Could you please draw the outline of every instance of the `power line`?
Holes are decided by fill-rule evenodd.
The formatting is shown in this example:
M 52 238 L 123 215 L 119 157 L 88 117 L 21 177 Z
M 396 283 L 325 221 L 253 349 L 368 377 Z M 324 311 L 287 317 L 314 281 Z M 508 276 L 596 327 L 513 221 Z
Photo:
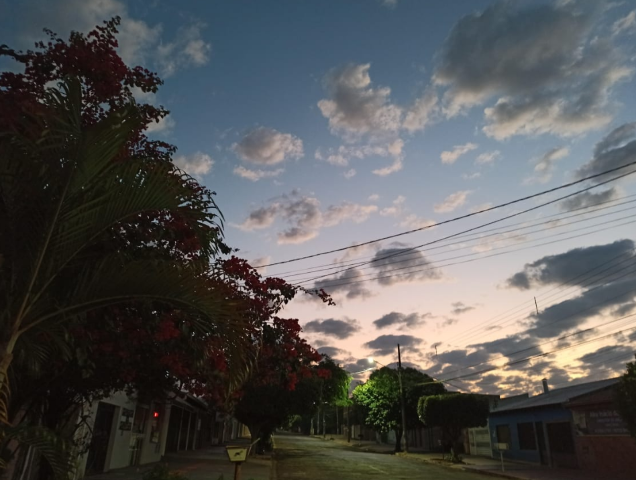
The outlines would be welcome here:
M 636 327 L 632 327 L 632 328 L 620 330 L 606 335 L 582 341 L 578 343 L 562 347 L 548 352 L 544 352 L 521 359 L 508 362 L 502 365 L 487 368 L 482 370 L 443 380 L 443 382 L 454 381 L 459 380 L 484 373 L 505 368 L 506 367 L 526 362 L 536 358 L 547 356 L 557 352 L 576 347 L 581 345 L 600 340 L 636 329 Z
M 521 226 L 519 230 L 575 217 L 587 215 L 601 211 L 636 202 L 636 200 L 632 200 L 615 203 L 636 196 L 636 194 L 632 194 L 587 206 L 570 209 L 554 214 L 548 215 L 542 218 L 541 222 L 530 224 L 526 221 L 514 223 L 507 225 L 490 229 L 485 229 L 478 233 L 456 236 L 456 239 L 472 238 L 476 237 L 480 239 L 497 235 L 501 233 L 494 233 L 491 235 L 482 235 L 483 233 L 496 232 L 512 227 Z M 357 265 L 363 260 L 368 259 L 373 259 L 375 255 L 363 256 L 348 262 L 341 262 L 336 265 L 332 263 L 324 263 L 316 266 L 296 269 L 281 272 L 271 273 L 272 276 L 287 278 L 304 273 L 308 274 L 331 270 L 335 270 L 346 266 Z M 422 249 L 419 251 L 425 251 L 438 249 L 462 243 L 463 242 L 458 242 L 432 247 L 429 249 Z M 615 204 L 599 208 L 594 208 L 605 204 L 613 203 Z M 566 215 L 574 212 L 580 212 L 573 215 Z
M 598 177 L 622 170 L 631 166 L 636 165 L 636 161 L 634 161 L 578 180 L 534 194 L 491 207 L 433 224 L 392 235 L 379 238 L 358 244 L 295 258 L 254 267 L 255 268 L 263 268 L 298 261 L 347 250 L 395 238 L 438 226 L 446 224 L 498 209 L 505 207 L 541 196 L 579 184 Z M 563 197 L 561 200 L 600 186 L 608 182 L 602 182 L 570 195 Z M 613 181 L 635 172 L 629 172 L 611 180 Z
M 360 264 L 363 265 L 378 262 L 416 250 L 422 247 L 441 242 L 448 239 L 456 237 L 469 232 L 474 231 L 493 224 L 501 222 L 506 220 L 538 209 L 548 205 L 553 204 L 600 186 L 617 180 L 632 174 L 636 172 L 636 170 L 621 175 L 597 184 L 577 191 L 572 193 L 519 212 L 514 213 L 487 223 L 435 240 L 399 251 L 381 258 L 376 259 Z M 354 267 L 349 267 L 332 273 L 337 275 L 338 274 L 353 269 Z M 306 281 L 312 281 L 329 276 L 331 274 L 325 274 Z M 538 196 L 539 194 L 534 195 Z
M 513 229 L 497 234 L 493 234 L 481 237 L 465 242 L 458 242 L 440 245 L 426 249 L 419 249 L 403 256 L 410 257 L 380 265 L 383 267 L 391 266 L 412 261 L 412 255 L 435 249 L 444 248 L 461 244 L 464 246 L 454 251 L 456 251 L 479 245 L 482 239 L 494 235 L 502 235 L 513 232 L 523 230 L 531 227 L 525 227 L 517 229 Z M 587 222 L 601 217 L 605 218 L 608 216 L 633 210 L 633 208 L 628 208 L 598 215 L 591 217 L 573 221 L 568 223 L 561 223 L 553 226 L 532 231 L 505 239 L 509 241 L 523 236 L 545 231 L 563 228 L 580 223 Z M 586 227 L 579 229 L 571 230 L 569 233 L 587 229 L 595 226 L 612 223 L 620 220 L 633 217 L 632 215 Z M 426 265 L 431 263 L 425 260 L 424 263 L 418 263 L 404 267 L 398 268 L 392 268 L 391 271 L 396 271 Z M 479 252 L 442 259 L 443 261 L 481 254 Z M 376 266 L 372 265 L 361 268 L 356 267 L 359 271 L 377 268 Z M 496 247 L 489 250 L 490 251 L 505 249 L 510 247 L 510 245 L 505 245 L 500 247 Z M 303 279 L 297 280 L 297 284 L 300 284 L 312 281 L 313 277 L 309 279 Z M 428 258 L 448 253 L 446 252 L 439 252 L 437 253 L 429 254 Z M 534 239 L 523 242 L 516 243 L 517 246 L 538 240 Z M 554 221 L 550 221 L 532 225 L 533 226 L 543 225 Z M 292 276 L 303 275 L 303 273 L 299 273 L 285 278 L 287 279 Z M 558 236 L 569 232 L 564 232 L 552 236 Z M 478 241 L 476 245 L 471 244 L 474 240 Z M 541 237 L 544 238 L 550 238 L 551 236 Z M 369 264 L 374 262 L 367 262 Z
M 330 283 L 321 287 L 327 289 L 336 287 L 362 283 L 366 282 L 410 275 L 427 271 L 439 269 L 445 267 L 475 262 L 475 261 L 507 254 L 547 245 L 585 236 L 607 230 L 607 228 L 596 230 L 587 233 L 568 237 L 522 248 L 514 249 L 508 251 L 491 254 L 465 260 L 441 265 L 433 267 L 414 270 L 408 272 L 397 274 L 380 275 L 375 277 L 358 280 L 343 281 L 333 280 L 337 283 Z M 635 223 L 636 220 L 609 227 L 615 228 Z M 305 280 L 296 284 L 299 285 L 312 280 Z M 469 255 L 462 255 L 454 258 L 464 257 Z M 480 253 L 476 253 L 471 255 L 481 255 Z M 366 274 L 362 276 L 373 275 L 371 274 Z M 633 217 L 629 215 L 627 218 Z M 558 236 L 563 234 L 553 235 Z M 622 218 L 616 220 L 622 220 Z
M 568 286 L 561 289 L 553 295 L 543 298 L 544 301 L 565 290 L 569 290 L 573 288 L 580 288 L 588 285 L 593 282 L 596 283 L 620 272 L 633 265 L 628 265 L 618 270 L 613 271 L 599 278 L 595 278 L 601 274 L 616 267 L 625 262 L 634 261 L 636 256 L 630 253 L 628 258 L 622 260 L 615 265 L 606 266 L 617 259 L 626 255 L 628 253 L 622 253 L 605 263 L 598 265 L 592 269 L 562 283 L 558 286 L 545 292 L 546 294 L 561 287 Z M 527 316 L 527 312 L 520 317 L 517 312 L 498 319 L 498 323 L 503 324 L 509 323 Z M 467 339 L 483 335 L 483 333 L 477 332 L 474 327 L 472 331 L 466 332 L 454 340 L 461 341 L 458 339 L 463 338 L 462 343 L 467 341 Z M 602 270 L 588 277 L 589 273 L 602 267 L 607 267 Z M 585 278 L 581 281 L 576 283 L 570 283 L 583 276 Z M 559 300 L 565 296 L 569 296 L 569 293 L 556 299 Z M 507 317 L 514 316 L 512 319 L 504 321 Z M 599 287 L 595 287 L 587 291 L 591 291 Z M 618 280 L 612 278 L 612 282 Z M 555 305 L 554 301 L 550 306 Z

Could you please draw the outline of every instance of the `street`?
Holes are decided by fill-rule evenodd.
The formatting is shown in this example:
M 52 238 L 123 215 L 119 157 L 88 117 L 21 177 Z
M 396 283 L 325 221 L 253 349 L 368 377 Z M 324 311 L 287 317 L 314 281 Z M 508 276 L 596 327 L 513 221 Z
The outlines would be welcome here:
M 276 468 L 279 480 L 325 480 L 329 479 L 342 480 L 375 478 L 396 480 L 401 479 L 464 480 L 485 480 L 483 475 L 456 470 L 397 457 L 393 455 L 357 451 L 339 443 L 304 436 L 280 435 L 276 437 Z

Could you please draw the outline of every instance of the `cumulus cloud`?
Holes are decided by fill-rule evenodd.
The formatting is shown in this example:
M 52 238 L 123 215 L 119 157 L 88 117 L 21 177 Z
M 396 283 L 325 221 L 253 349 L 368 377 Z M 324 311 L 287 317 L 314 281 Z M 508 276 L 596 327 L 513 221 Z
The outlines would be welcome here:
M 567 199 L 559 203 L 559 208 L 566 211 L 589 207 L 613 200 L 618 196 L 618 190 L 613 187 L 597 193 L 587 191 Z
M 475 309 L 475 307 L 473 306 L 466 305 L 462 302 L 455 302 L 451 304 L 453 308 L 452 307 L 451 313 L 454 315 L 459 315 Z
M 360 331 L 360 327 L 355 320 L 347 319 L 343 320 L 333 319 L 329 319 L 321 320 L 319 319 L 311 321 L 304 325 L 303 330 L 306 332 L 317 333 L 341 339 L 345 339 L 350 337 L 359 331 Z
M 197 66 L 202 66 L 208 63 L 211 50 L 211 44 L 203 40 L 201 31 L 207 27 L 204 23 L 198 22 L 187 26 L 179 28 L 177 32 L 176 37 L 173 41 L 159 44 L 156 50 L 157 60 L 163 76 L 166 77 L 173 75 L 176 71 L 186 67 Z
M 301 195 L 297 190 L 288 195 L 283 195 L 271 200 L 267 206 L 257 208 L 252 211 L 244 222 L 235 226 L 245 231 L 266 228 L 272 225 L 277 217 L 287 224 L 287 228 L 278 233 L 278 244 L 302 243 L 316 237 L 322 228 L 335 226 L 346 221 L 351 221 L 355 223 L 365 222 L 370 215 L 378 211 L 378 207 L 374 205 L 364 205 L 347 202 L 322 208 L 320 201 L 314 197 Z
M 209 173 L 211 170 L 214 163 L 213 159 L 208 155 L 201 152 L 197 152 L 191 155 L 179 155 L 175 157 L 173 161 L 175 165 L 193 177 L 200 178 Z
M 559 335 L 567 331 L 582 327 L 589 319 L 601 314 L 619 318 L 624 311 L 629 311 L 634 303 L 636 287 L 636 274 L 622 263 L 633 261 L 634 245 L 633 240 L 621 240 L 609 244 L 571 250 L 562 254 L 544 257 L 525 266 L 523 271 L 519 272 L 508 279 L 508 286 L 525 290 L 538 286 L 557 284 L 577 286 L 583 288 L 579 295 L 549 306 L 538 313 L 532 313 L 529 317 L 530 328 L 526 331 L 530 337 L 547 338 Z M 594 274 L 591 269 L 609 264 L 610 268 Z
M 330 148 L 324 154 L 319 148 L 316 152 L 315 157 L 316 159 L 325 161 L 333 165 L 341 167 L 348 167 L 351 161 L 355 159 L 360 160 L 369 157 L 393 158 L 393 163 L 389 166 L 381 169 L 377 169 L 372 172 L 377 175 L 384 176 L 399 171 L 402 167 L 402 163 L 404 142 L 400 138 L 387 143 L 368 145 L 342 145 L 336 149 Z
M 501 154 L 499 150 L 493 150 L 495 151 L 485 152 L 478 155 L 475 161 L 476 164 L 490 164 L 492 163 L 501 156 Z
M 195 22 L 179 27 L 173 39 L 166 41 L 162 38 L 163 28 L 161 24 L 153 24 L 134 18 L 131 14 L 125 2 L 114 0 L 87 1 L 83 0 L 61 0 L 54 2 L 43 0 L 25 0 L 21 4 L 25 13 L 21 27 L 20 40 L 25 47 L 32 48 L 33 42 L 42 39 L 41 27 L 47 27 L 64 38 L 72 31 L 87 33 L 107 19 L 117 16 L 121 16 L 121 24 L 118 28 L 118 51 L 123 60 L 129 65 L 142 64 L 159 69 L 163 77 L 170 76 L 181 68 L 203 65 L 208 62 L 211 45 L 203 39 L 202 35 L 205 25 L 200 22 Z
M 463 205 L 471 191 L 459 191 L 449 195 L 442 203 L 435 204 L 434 209 L 435 213 L 444 213 L 453 211 Z
M 379 356 L 389 355 L 396 352 L 398 343 L 403 348 L 415 348 L 425 342 L 421 339 L 410 335 L 382 335 L 362 345 L 366 348 L 372 350 L 374 355 Z
M 563 136 L 575 135 L 606 126 L 612 119 L 610 96 L 614 86 L 633 72 L 626 66 L 619 50 L 610 39 L 598 35 L 595 29 L 596 12 L 583 12 L 575 2 L 562 2 L 558 4 L 533 4 L 521 7 L 512 2 L 499 2 L 478 13 L 469 14 L 456 23 L 443 46 L 433 78 L 435 84 L 447 88 L 444 97 L 445 113 L 450 117 L 495 98 L 495 103 L 484 110 L 486 124 L 483 130 L 486 134 L 500 140 L 516 135 L 535 135 L 548 133 Z
M 524 180 L 524 184 L 543 183 L 548 182 L 552 177 L 556 161 L 566 157 L 569 153 L 569 149 L 566 147 L 556 147 L 551 149 L 541 156 L 536 162 L 534 170 L 534 175 Z
M 408 214 L 399 224 L 400 227 L 411 229 L 418 229 L 427 227 L 433 225 L 435 222 L 431 220 L 420 217 L 415 214 Z
M 443 151 L 440 156 L 442 163 L 447 164 L 451 164 L 455 163 L 458 158 L 463 155 L 477 148 L 478 145 L 470 142 L 463 145 L 458 145 L 454 146 L 452 150 L 448 151 Z
M 401 246 L 386 248 L 377 251 L 370 264 L 373 268 L 378 276 L 377 281 L 380 285 L 386 286 L 406 282 L 420 282 L 425 281 L 438 280 L 442 278 L 442 273 L 429 262 L 422 252 L 417 250 L 410 250 L 409 248 Z
M 328 119 L 332 132 L 349 136 L 354 135 L 396 133 L 401 126 L 402 109 L 390 102 L 390 87 L 372 87 L 369 73 L 370 63 L 366 64 L 349 64 L 331 71 L 325 78 L 325 86 L 330 98 L 320 100 L 317 105 L 324 117 Z
M 371 296 L 371 292 L 365 286 L 363 282 L 365 279 L 359 269 L 351 268 L 335 276 L 316 281 L 313 288 L 319 289 L 323 289 L 331 295 L 338 295 L 343 294 L 348 300 L 359 299 L 363 299 Z
M 636 161 L 636 122 L 623 124 L 623 125 L 613 130 L 597 143 L 594 150 L 593 158 L 577 170 L 576 174 L 580 179 Z M 602 176 L 592 180 L 597 183 L 607 180 L 610 176 Z M 624 174 L 625 170 L 619 172 Z
M 320 354 L 328 356 L 333 359 L 341 359 L 349 357 L 350 353 L 342 349 L 336 347 L 328 346 L 323 346 L 317 349 Z
M 425 324 L 425 319 L 432 315 L 429 313 L 422 314 L 416 313 L 406 314 L 394 311 L 384 315 L 378 319 L 373 321 L 373 324 L 379 329 L 388 328 L 386 327 L 415 328 Z
M 546 256 L 524 266 L 523 270 L 515 274 L 506 281 L 508 287 L 526 290 L 552 284 L 560 284 L 577 285 L 580 281 L 580 277 L 593 268 L 608 264 L 620 257 L 627 258 L 635 253 L 635 245 L 632 240 L 624 239 L 608 244 L 582 248 L 575 248 L 561 254 Z M 601 278 L 601 283 L 607 280 Z
M 431 90 L 426 92 L 413 103 L 406 112 L 402 127 L 410 133 L 421 130 L 433 122 L 439 110 L 438 99 L 437 95 Z
M 259 127 L 248 131 L 238 143 L 233 144 L 232 148 L 243 160 L 260 165 L 274 165 L 280 163 L 289 158 L 299 158 L 303 156 L 303 142 L 299 138 L 287 133 L 282 133 L 274 129 L 265 127 Z
M 258 181 L 264 178 L 273 178 L 278 176 L 284 172 L 284 169 L 267 170 L 255 169 L 248 169 L 242 166 L 237 166 L 233 171 L 234 174 L 243 178 L 250 180 L 254 182 Z
M 402 195 L 400 195 L 392 202 L 392 206 L 381 209 L 379 213 L 382 216 L 397 216 L 401 215 L 406 198 Z
M 146 128 L 146 133 L 150 134 L 154 133 L 169 132 L 173 130 L 176 125 L 176 123 L 173 118 L 169 115 L 168 115 L 156 121 L 151 122 Z
M 356 174 L 357 173 L 355 169 L 350 169 L 343 173 L 343 175 L 346 179 L 350 179 L 353 178 Z

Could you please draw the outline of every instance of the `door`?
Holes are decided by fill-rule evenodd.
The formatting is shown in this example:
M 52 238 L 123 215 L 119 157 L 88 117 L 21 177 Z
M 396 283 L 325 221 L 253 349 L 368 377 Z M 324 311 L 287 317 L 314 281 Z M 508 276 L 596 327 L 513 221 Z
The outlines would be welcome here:
M 545 435 L 544 431 L 543 422 L 539 421 L 535 423 L 535 429 L 537 440 L 537 444 L 539 452 L 540 457 L 540 461 L 542 465 L 548 465 L 548 455 L 546 446 Z
M 90 446 L 89 447 L 86 470 L 86 475 L 104 472 L 106 462 L 112 427 L 115 410 L 116 406 L 100 402 L 97 409 Z
M 572 427 L 570 422 L 547 423 L 547 428 L 549 448 L 552 466 L 556 467 L 577 468 L 577 463 Z

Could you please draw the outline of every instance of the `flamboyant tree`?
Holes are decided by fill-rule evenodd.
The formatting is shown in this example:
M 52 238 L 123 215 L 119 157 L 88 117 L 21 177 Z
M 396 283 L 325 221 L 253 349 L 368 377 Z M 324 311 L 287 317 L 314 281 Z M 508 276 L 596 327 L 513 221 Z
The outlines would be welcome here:
M 367 382 L 357 386 L 353 392 L 353 401 L 366 419 L 366 424 L 383 433 L 395 429 L 396 435 L 395 452 L 401 451 L 402 423 L 399 379 L 397 370 L 385 366 L 371 374 Z M 406 367 L 401 372 L 405 400 L 406 430 L 416 428 L 420 423 L 417 412 L 418 401 L 420 397 L 442 393 L 446 391 L 444 385 L 436 382 L 428 375 L 414 368 Z

